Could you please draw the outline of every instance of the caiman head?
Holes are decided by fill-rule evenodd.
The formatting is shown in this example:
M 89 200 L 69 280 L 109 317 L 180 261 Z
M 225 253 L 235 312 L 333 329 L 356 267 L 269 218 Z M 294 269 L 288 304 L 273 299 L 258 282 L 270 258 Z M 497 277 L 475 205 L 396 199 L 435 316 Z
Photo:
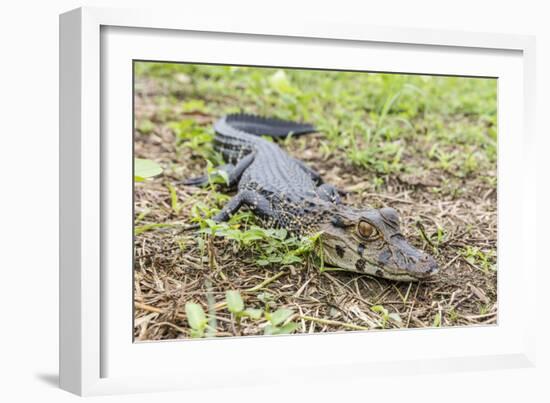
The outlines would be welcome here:
M 323 224 L 321 237 L 323 250 L 323 259 L 326 264 L 348 270 L 365 273 L 388 279 L 403 281 L 414 281 L 425 279 L 438 271 L 437 263 L 431 256 L 410 245 L 401 233 L 398 213 L 393 208 L 369 209 L 361 210 L 348 207 L 336 210 L 330 220 Z

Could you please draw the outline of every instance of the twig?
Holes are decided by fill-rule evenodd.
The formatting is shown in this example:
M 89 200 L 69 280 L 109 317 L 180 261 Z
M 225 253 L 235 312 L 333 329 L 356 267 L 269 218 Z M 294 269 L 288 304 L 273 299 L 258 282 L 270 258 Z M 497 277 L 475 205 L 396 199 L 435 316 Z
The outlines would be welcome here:
M 468 316 L 466 315 L 458 315 L 458 316 L 468 320 L 477 319 L 481 319 L 494 316 L 498 314 L 498 312 L 493 312 L 485 314 Z
M 295 298 L 299 297 L 309 283 L 314 277 L 310 277 L 309 279 L 304 282 L 304 283 L 293 296 Z
M 300 315 L 299 318 L 301 319 L 326 325 L 340 326 L 356 330 L 371 330 L 367 327 L 343 322 L 319 318 L 304 315 Z
M 375 304 L 379 304 L 388 292 L 389 291 L 391 290 L 392 284 L 391 284 L 384 288 L 382 292 L 377 295 L 374 299 L 375 300 Z
M 421 285 L 417 285 L 414 298 L 412 302 L 411 308 L 410 308 L 408 316 L 406 326 L 404 327 L 408 328 L 409 326 L 412 315 L 413 310 L 416 302 L 416 300 L 420 286 Z
M 377 197 L 383 199 L 391 200 L 397 202 L 407 204 L 412 204 L 416 202 L 409 200 L 407 200 L 403 199 L 386 195 L 379 194 L 375 193 L 364 193 L 365 196 L 372 196 Z
M 424 225 L 419 221 L 416 222 L 416 227 L 420 230 L 422 237 L 428 244 L 434 248 L 436 248 L 436 247 L 431 240 L 427 235 L 425 231 Z
M 154 313 L 164 314 L 169 312 L 153 306 L 138 302 L 135 302 L 135 308 L 150 312 L 156 312 Z M 225 307 L 227 303 L 223 302 L 219 303 L 214 306 L 216 311 L 221 309 Z M 186 315 L 185 315 L 181 313 L 177 313 L 174 315 L 176 318 L 183 319 L 181 320 L 186 319 Z M 220 320 L 220 317 L 216 319 Z
M 374 304 L 365 299 L 360 295 L 357 295 L 351 287 L 346 284 L 343 283 L 335 278 L 329 274 L 325 272 L 321 273 L 328 278 L 335 284 L 340 288 L 344 288 L 350 291 L 350 296 L 370 306 L 374 305 Z
M 165 312 L 162 309 L 151 306 L 143 303 L 137 302 L 135 302 L 135 308 L 138 308 L 146 311 L 158 313 L 159 313 L 161 314 Z
M 261 283 L 251 288 L 243 290 L 245 292 L 253 292 L 257 291 L 261 289 L 267 285 L 273 282 L 282 276 L 289 273 L 286 271 L 282 271 L 273 276 L 268 278 Z
M 161 326 L 167 326 L 171 327 L 175 329 L 181 333 L 188 335 L 188 331 L 187 330 L 172 323 L 168 322 L 159 322 L 150 326 L 150 329 Z
M 487 270 L 485 270 L 474 264 L 468 261 L 465 257 L 461 255 L 463 261 L 473 268 L 474 268 L 482 272 L 483 273 L 487 274 Z
M 461 254 L 457 254 L 456 256 L 444 265 L 441 269 L 441 271 L 445 270 L 447 268 L 460 257 L 462 256 Z

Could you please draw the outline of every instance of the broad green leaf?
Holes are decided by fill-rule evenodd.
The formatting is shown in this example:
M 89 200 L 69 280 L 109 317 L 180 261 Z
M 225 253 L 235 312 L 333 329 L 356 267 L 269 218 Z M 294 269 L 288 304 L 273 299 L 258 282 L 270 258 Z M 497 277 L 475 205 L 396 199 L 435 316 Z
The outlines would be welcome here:
M 146 159 L 134 158 L 134 176 L 136 181 L 142 181 L 146 178 L 149 178 L 158 175 L 163 171 L 161 167 L 156 162 Z
M 283 257 L 275 255 L 271 255 L 273 256 L 269 256 L 268 259 L 271 263 L 278 263 L 282 262 L 283 258 Z
M 186 303 L 185 307 L 185 311 L 187 316 L 187 320 L 191 328 L 197 330 L 204 330 L 207 323 L 206 315 L 202 307 L 195 303 Z
M 245 244 L 248 244 L 252 242 L 252 241 L 264 239 L 262 235 L 252 231 L 247 231 L 242 234 L 242 239 Z
M 298 263 L 302 261 L 303 260 L 299 257 L 292 254 L 288 254 L 287 256 L 286 254 L 282 261 L 283 264 L 287 264 Z
M 272 334 L 289 334 L 295 331 L 299 326 L 298 324 L 293 322 L 289 322 L 283 326 L 276 329 L 276 331 Z
M 279 327 L 271 325 L 267 325 L 264 329 L 264 334 L 267 335 L 272 335 L 289 334 L 293 332 L 298 328 L 298 324 L 293 322 L 291 322 L 281 327 Z
M 245 231 L 248 236 L 252 236 L 257 237 L 260 239 L 269 237 L 269 233 L 264 229 L 256 226 L 252 226 L 249 230 Z
M 241 296 L 239 292 L 235 290 L 231 290 L 226 292 L 226 298 L 227 306 L 229 311 L 235 314 L 242 312 L 244 309 L 244 304 Z
M 257 295 L 258 300 L 263 301 L 261 302 L 267 303 L 273 300 L 273 295 L 267 292 L 262 292 Z
M 216 228 L 218 227 L 218 223 L 215 221 L 211 219 L 206 219 L 205 222 L 210 228 Z
M 248 308 L 243 311 L 243 315 L 251 318 L 252 319 L 257 320 L 261 318 L 264 311 L 262 309 L 258 309 Z
M 264 334 L 267 335 L 272 335 L 273 333 L 277 328 L 271 325 L 268 325 L 264 327 Z
M 217 169 L 216 174 L 223 179 L 223 183 L 229 186 L 229 175 L 227 171 L 222 170 L 218 170 Z
M 276 326 L 282 323 L 287 319 L 293 314 L 293 311 L 289 309 L 283 308 L 279 308 L 281 309 L 278 309 L 270 315 L 269 321 L 270 321 L 272 325 Z

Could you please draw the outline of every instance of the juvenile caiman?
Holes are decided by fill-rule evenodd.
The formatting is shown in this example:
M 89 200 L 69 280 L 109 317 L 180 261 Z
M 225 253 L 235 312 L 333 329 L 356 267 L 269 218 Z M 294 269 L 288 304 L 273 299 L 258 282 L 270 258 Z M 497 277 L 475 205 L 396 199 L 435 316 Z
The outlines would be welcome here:
M 284 228 L 297 235 L 306 235 L 322 231 L 321 242 L 325 263 L 347 270 L 365 273 L 392 280 L 412 281 L 424 279 L 436 273 L 438 269 L 436 261 L 429 255 L 410 245 L 400 231 L 399 215 L 394 208 L 386 207 L 380 209 L 352 207 L 343 203 L 336 187 L 323 181 L 320 175 L 301 161 L 290 156 L 275 143 L 264 139 L 259 136 L 284 137 L 290 134 L 296 136 L 317 131 L 312 125 L 242 114 L 224 116 L 215 122 L 214 148 L 222 154 L 227 164 L 217 168 L 226 171 L 230 186 L 237 186 L 238 192 L 213 219 L 218 222 L 225 221 L 242 206 L 246 206 L 256 214 L 265 226 Z M 200 185 L 208 182 L 207 176 L 183 181 L 189 185 Z

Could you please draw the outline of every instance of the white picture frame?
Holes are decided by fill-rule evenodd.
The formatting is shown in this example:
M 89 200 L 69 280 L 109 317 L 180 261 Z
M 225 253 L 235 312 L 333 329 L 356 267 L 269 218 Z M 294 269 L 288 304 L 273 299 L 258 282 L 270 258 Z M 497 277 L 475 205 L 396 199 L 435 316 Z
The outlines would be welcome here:
M 535 283 L 527 279 L 536 277 L 535 247 L 524 234 L 537 232 L 535 210 L 528 207 L 535 198 L 534 128 L 534 39 L 528 36 L 364 26 L 310 20 L 297 24 L 232 19 L 214 19 L 158 10 L 124 10 L 83 7 L 60 16 L 60 387 L 80 395 L 144 392 L 235 385 L 244 386 L 300 379 L 343 379 L 370 375 L 528 367 L 534 365 L 534 329 L 528 326 L 530 313 L 513 303 L 521 300 L 523 305 L 535 301 Z M 132 231 L 131 216 L 118 209 L 129 196 L 123 178 L 131 178 L 131 130 L 127 138 L 112 133 L 125 133 L 131 121 L 131 98 L 127 98 L 131 77 L 128 61 L 141 59 L 265 65 L 274 65 L 273 54 L 264 49 L 273 50 L 281 58 L 295 56 L 301 62 L 280 62 L 284 67 L 318 67 L 433 74 L 484 75 L 499 78 L 499 322 L 498 326 L 450 329 L 345 333 L 341 334 L 146 343 L 132 344 L 131 330 L 125 333 L 131 320 L 132 301 L 125 298 L 131 286 L 131 265 L 126 268 L 125 259 L 131 258 L 131 249 L 122 253 L 112 246 L 126 243 Z M 235 363 L 239 370 L 229 374 L 200 361 L 207 355 Z M 170 54 L 186 40 L 188 57 Z M 316 354 L 321 347 L 331 352 L 338 348 L 338 354 Z M 134 371 L 136 359 L 148 364 Z M 108 270 L 115 263 L 126 270 Z M 220 43 L 231 44 L 225 54 Z M 114 165 L 113 151 L 122 162 Z M 331 58 L 317 48 L 330 50 Z M 265 358 L 243 360 L 242 356 Z M 239 51 L 239 43 L 250 52 Z M 307 60 L 303 55 L 305 50 L 311 53 Z

